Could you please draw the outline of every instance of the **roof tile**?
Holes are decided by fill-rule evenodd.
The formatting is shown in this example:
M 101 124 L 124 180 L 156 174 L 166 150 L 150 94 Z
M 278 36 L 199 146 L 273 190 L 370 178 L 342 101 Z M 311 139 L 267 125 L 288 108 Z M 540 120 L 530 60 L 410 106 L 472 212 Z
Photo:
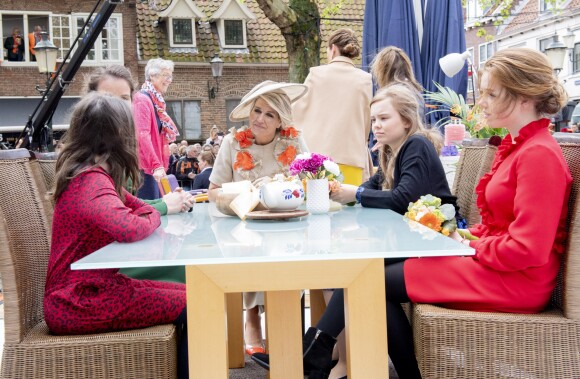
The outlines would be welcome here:
M 158 51 L 163 50 L 164 58 L 178 61 L 193 62 L 206 62 L 216 51 L 220 51 L 219 42 L 215 26 L 210 25 L 207 19 L 195 24 L 198 53 L 182 53 L 169 51 L 168 38 L 166 31 L 166 25 L 155 28 L 151 25 L 158 19 L 157 12 L 149 8 L 148 4 L 137 1 L 136 5 L 140 54 L 145 60 L 158 56 Z M 245 0 L 244 4 L 256 15 L 257 19 L 248 21 L 247 25 L 248 47 L 247 53 L 234 54 L 224 51 L 220 52 L 221 58 L 226 62 L 237 62 L 241 60 L 248 63 L 287 63 L 287 55 L 285 43 L 278 27 L 267 19 L 255 0 Z M 357 33 L 362 45 L 362 22 L 364 15 L 364 0 L 352 0 L 344 3 L 340 13 L 331 17 L 349 19 L 349 21 L 321 21 L 321 41 L 325 42 L 331 32 L 342 27 L 349 27 Z M 196 0 L 195 5 L 209 17 L 220 7 L 222 1 L 208 0 Z M 157 0 L 161 12 L 172 0 Z M 326 49 L 321 48 L 320 57 L 322 62 L 326 62 Z M 354 62 L 360 64 L 360 58 Z

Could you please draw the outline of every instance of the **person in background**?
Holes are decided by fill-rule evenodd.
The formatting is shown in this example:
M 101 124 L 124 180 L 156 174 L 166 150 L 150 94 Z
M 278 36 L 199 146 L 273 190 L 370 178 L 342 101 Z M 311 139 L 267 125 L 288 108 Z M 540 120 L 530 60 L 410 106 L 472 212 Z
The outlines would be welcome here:
M 204 144 L 202 148 L 202 152 L 208 151 L 212 151 L 213 145 L 209 144 Z
M 185 140 L 180 141 L 180 145 L 183 146 L 187 147 L 188 145 L 188 141 L 184 139 Z
M 169 146 L 170 154 L 169 161 L 169 165 L 168 169 L 166 173 L 169 175 L 175 175 L 176 173 L 176 167 L 177 163 L 180 158 L 180 157 L 177 144 L 173 143 L 172 142 Z
M 137 130 L 140 164 L 144 181 L 138 192 L 138 197 L 145 199 L 156 199 L 161 197 L 158 184 L 161 178 L 165 177 L 169 162 L 169 143 L 174 142 L 179 133 L 175 124 L 166 111 L 166 104 L 163 96 L 172 82 L 174 65 L 172 61 L 157 58 L 149 60 L 145 68 L 145 81 L 140 91 L 134 94 L 133 107 Z
M 42 27 L 39 25 L 35 25 L 37 26 L 34 26 L 33 32 L 29 33 L 28 36 L 30 57 L 31 61 L 36 61 L 36 59 L 34 47 L 35 47 L 37 43 L 41 41 L 41 37 Z
M 310 72 L 304 83 L 309 88 L 308 93 L 294 104 L 292 110 L 296 127 L 303 131 L 305 140 L 311 151 L 329 156 L 339 165 L 344 177 L 344 182 L 358 186 L 370 176 L 370 166 L 368 150 L 366 144 L 370 129 L 369 103 L 372 97 L 372 76 L 355 66 L 352 60 L 360 55 L 361 48 L 355 33 L 349 29 L 338 29 L 329 36 L 327 47 L 328 65 L 310 68 Z
M 215 125 L 214 124 L 210 130 L 210 137 L 207 138 L 205 144 L 210 144 L 221 143 L 223 136 L 220 136 L 220 132 L 219 128 Z
M 212 172 L 213 167 L 215 159 L 215 154 L 211 151 L 204 151 L 200 154 L 199 161 L 199 165 L 200 173 L 196 175 L 192 185 L 192 190 L 199 189 L 208 189 L 210 184 L 210 180 L 209 179 Z
M 247 180 L 253 181 L 258 186 L 268 181 L 277 173 L 289 174 L 289 166 L 297 154 L 308 151 L 299 131 L 292 126 L 292 115 L 291 104 L 303 95 L 308 89 L 304 85 L 291 83 L 279 83 L 271 81 L 265 81 L 256 85 L 242 99 L 240 103 L 229 115 L 232 122 L 248 121 L 248 125 L 234 131 L 225 136 L 211 174 L 208 195 L 210 202 L 216 202 L 222 184 Z M 265 351 L 262 338 L 261 319 L 264 302 L 263 293 L 247 292 L 243 294 L 246 312 L 245 331 L 246 354 L 250 355 Z
M 51 333 L 60 335 L 90 334 L 141 328 L 174 322 L 182 334 L 178 361 L 180 378 L 187 378 L 186 290 L 183 284 L 131 279 L 120 273 L 118 269 L 74 271 L 69 267 L 72 263 L 113 242 L 133 242 L 142 240 L 152 234 L 160 225 L 160 215 L 155 210 L 126 191 L 125 187 L 130 180 L 134 189 L 139 185 L 141 179 L 139 170 L 134 122 L 130 104 L 108 94 L 93 92 L 83 97 L 74 107 L 63 148 L 57 159 L 56 168 L 51 248 L 47 272 L 44 299 L 44 318 Z
M 134 91 L 134 84 L 131 73 L 126 67 L 119 65 L 112 65 L 105 67 L 100 67 L 91 72 L 86 78 L 86 92 L 95 92 L 108 93 L 125 101 L 130 105 L 132 100 L 132 96 Z M 177 188 L 174 192 L 164 195 L 161 199 L 149 200 L 143 200 L 154 208 L 162 215 L 171 214 L 188 211 L 193 205 L 193 199 L 190 194 Z
M 372 59 L 370 70 L 378 89 L 385 87 L 392 84 L 402 84 L 409 85 L 415 92 L 420 105 L 420 116 L 423 123 L 425 123 L 425 114 L 423 92 L 422 86 L 416 80 L 411 62 L 404 50 L 394 46 L 386 46 Z M 380 146 L 372 133 L 369 139 L 369 146 L 373 160 L 373 165 L 378 166 L 378 150 Z
M 180 146 L 179 144 L 178 149 L 179 158 L 184 157 L 186 153 L 187 146 L 181 145 Z
M 12 35 L 6 38 L 4 43 L 4 47 L 7 51 L 7 55 L 8 61 L 24 61 L 24 41 L 19 27 L 14 27 L 12 31 Z
M 214 143 L 212 147 L 212 151 L 217 158 L 218 153 L 220 149 L 221 143 Z
M 304 83 L 309 89 L 306 95 L 293 104 L 293 114 L 296 127 L 303 130 L 305 141 L 311 151 L 329 156 L 338 164 L 344 176 L 344 182 L 358 186 L 370 178 L 372 163 L 367 146 L 367 141 L 370 131 L 370 115 L 368 105 L 372 97 L 372 78 L 370 74 L 356 67 L 353 60 L 360 55 L 361 48 L 355 32 L 347 28 L 334 31 L 328 38 L 327 47 L 328 64 L 317 67 L 312 67 Z M 346 375 L 346 347 L 344 343 L 344 335 L 341 335 L 337 353 L 339 361 L 331 377 L 341 377 Z M 329 298 L 331 291 L 324 291 L 325 297 Z
M 191 186 L 195 177 L 200 171 L 199 162 L 198 157 L 201 152 L 201 148 L 198 144 L 187 146 L 186 151 L 186 155 L 180 159 L 177 163 L 176 170 L 176 177 L 180 182 L 182 186 L 185 190 L 191 189 Z

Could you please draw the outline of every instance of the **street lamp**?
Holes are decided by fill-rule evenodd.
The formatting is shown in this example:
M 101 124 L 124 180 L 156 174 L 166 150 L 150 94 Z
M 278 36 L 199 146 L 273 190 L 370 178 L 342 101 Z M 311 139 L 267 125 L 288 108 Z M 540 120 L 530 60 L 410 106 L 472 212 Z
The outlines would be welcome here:
M 567 51 L 567 47 L 560 39 L 559 35 L 555 33 L 554 41 L 547 46 L 544 53 L 546 54 L 553 67 L 553 68 L 557 75 L 562 69 L 563 67 L 563 62 Z
M 473 102 L 474 105 L 476 100 L 475 89 L 475 79 L 476 73 L 474 69 L 469 51 L 466 51 L 462 53 L 451 53 L 439 59 L 439 64 L 442 70 L 446 76 L 451 77 L 455 76 L 459 72 L 461 71 L 465 64 L 466 61 L 471 69 L 472 90 Z
M 219 79 L 222 75 L 223 67 L 224 63 L 219 57 L 216 52 L 210 62 L 212 73 L 213 79 L 214 77 L 216 83 L 216 87 L 210 86 L 210 81 L 207 82 L 208 86 L 208 95 L 210 100 L 215 98 L 216 94 L 219 90 Z
M 46 89 L 41 89 L 38 85 L 36 88 L 41 94 L 48 90 L 51 74 L 55 72 L 56 66 L 57 57 L 58 49 L 48 38 L 48 32 L 40 32 L 41 40 L 36 44 L 34 48 L 37 61 L 38 69 L 41 74 L 46 74 Z
M 41 40 L 34 47 L 36 60 L 38 68 L 40 74 L 46 74 L 45 88 L 41 88 L 38 84 L 35 89 L 43 96 L 43 100 L 46 101 L 47 96 L 50 91 L 51 83 L 51 76 L 56 70 L 56 65 L 58 49 L 48 38 L 48 32 L 40 32 Z M 41 141 L 45 141 L 47 144 L 41 143 L 40 146 L 41 150 L 49 149 L 51 151 L 53 150 L 52 141 L 53 137 L 52 130 L 52 119 L 50 118 L 47 123 L 42 129 L 42 134 Z M 31 118 L 28 123 L 31 123 Z

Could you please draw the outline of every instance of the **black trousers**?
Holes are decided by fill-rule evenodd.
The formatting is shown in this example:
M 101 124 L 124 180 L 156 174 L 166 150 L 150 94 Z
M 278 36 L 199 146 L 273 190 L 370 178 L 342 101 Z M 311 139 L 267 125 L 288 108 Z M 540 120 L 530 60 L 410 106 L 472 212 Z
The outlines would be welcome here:
M 409 301 L 406 289 L 403 266 L 405 259 L 385 259 L 386 308 L 387 314 L 387 326 L 389 355 L 400 379 L 412 379 L 421 378 L 414 350 L 412 329 L 401 304 Z M 345 327 L 344 302 L 344 289 L 336 289 L 326 309 L 318 324 L 317 328 L 331 335 L 336 338 Z

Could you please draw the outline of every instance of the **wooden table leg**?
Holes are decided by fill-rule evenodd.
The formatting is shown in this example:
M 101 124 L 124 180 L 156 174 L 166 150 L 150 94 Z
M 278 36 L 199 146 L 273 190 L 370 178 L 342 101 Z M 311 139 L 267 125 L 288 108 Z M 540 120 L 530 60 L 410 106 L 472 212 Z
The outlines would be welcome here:
M 371 262 L 345 290 L 345 305 L 348 378 L 388 378 L 388 357 L 384 277 L 384 266 L 382 258 Z
M 228 348 L 229 368 L 243 368 L 245 365 L 244 339 L 243 316 L 243 298 L 242 293 L 229 293 L 226 295 L 227 303 L 227 320 L 228 342 Z
M 266 326 L 267 330 L 268 346 L 270 357 L 270 378 L 304 379 L 302 360 L 302 342 L 301 323 L 300 300 L 301 293 L 298 289 L 290 291 L 272 291 L 266 292 L 266 309 L 267 319 Z
M 227 345 L 223 342 L 227 340 L 226 325 L 226 297 L 223 291 L 211 280 L 195 266 L 186 266 L 187 310 L 189 357 L 189 377 L 193 379 L 224 378 L 229 378 Z

